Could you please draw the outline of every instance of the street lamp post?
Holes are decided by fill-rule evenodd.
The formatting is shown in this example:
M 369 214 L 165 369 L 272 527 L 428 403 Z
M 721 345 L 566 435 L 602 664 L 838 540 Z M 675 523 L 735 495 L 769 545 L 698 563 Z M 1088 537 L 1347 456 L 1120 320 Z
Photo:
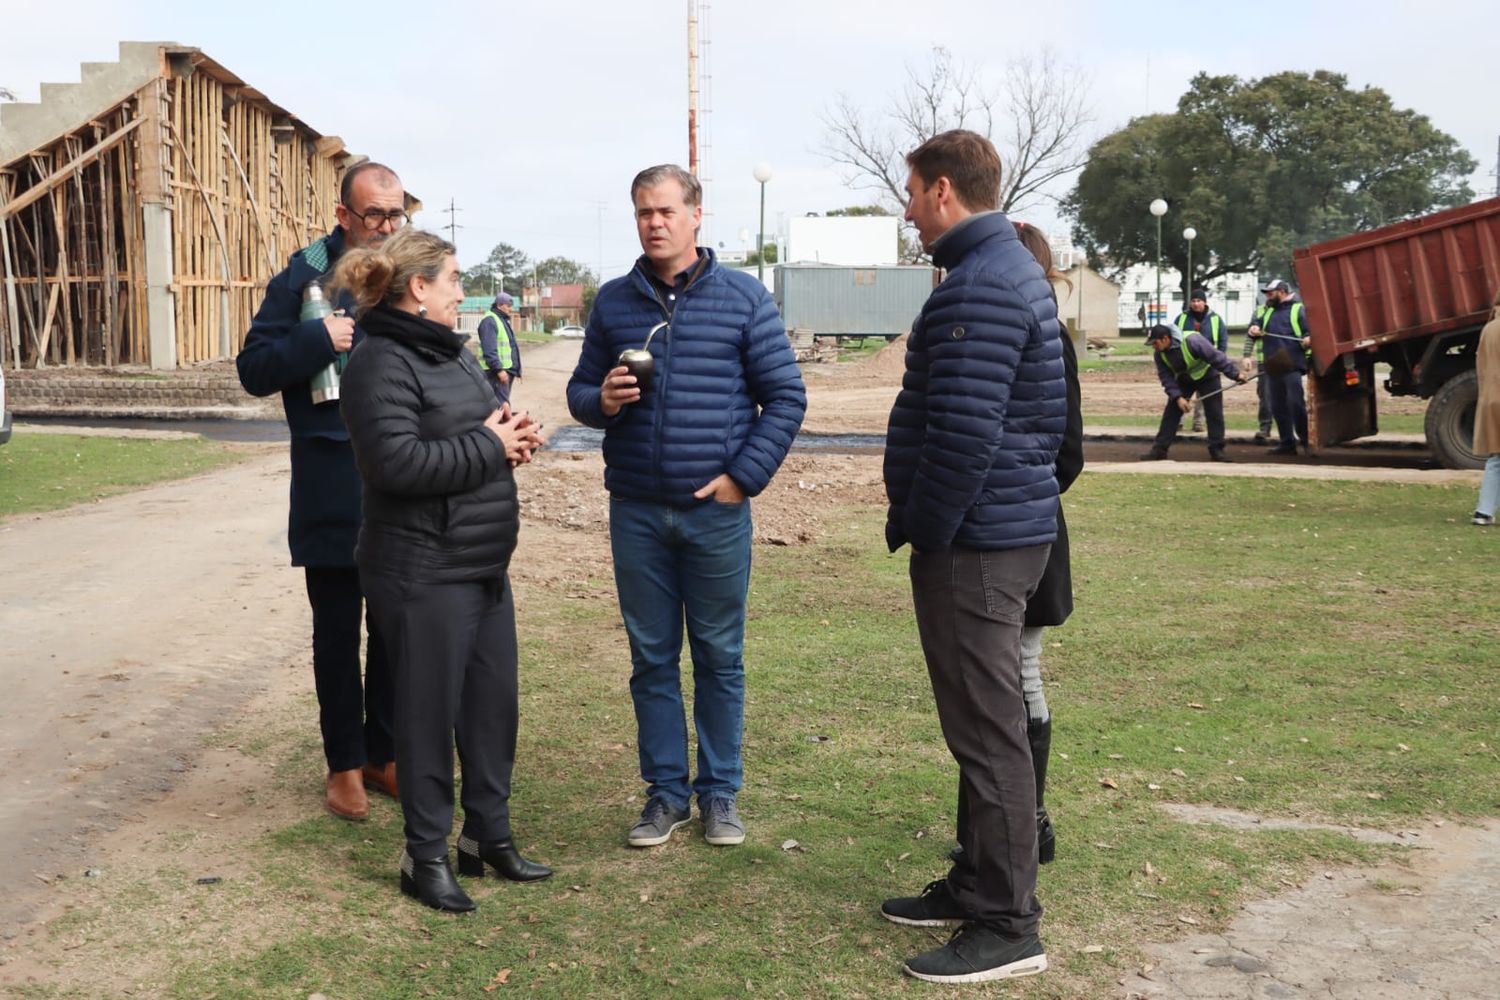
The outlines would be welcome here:
M 1157 230 L 1156 275 L 1156 284 L 1155 297 L 1152 304 L 1152 313 L 1160 304 L 1160 284 L 1162 231 L 1161 226 L 1161 219 L 1168 209 L 1168 204 L 1164 199 L 1158 198 L 1152 201 L 1149 206 L 1150 213 L 1156 218 Z
M 1187 242 L 1187 273 L 1184 291 L 1184 312 L 1190 300 L 1192 288 L 1195 282 L 1193 277 L 1192 260 L 1192 245 L 1197 233 L 1193 227 L 1188 227 L 1183 230 L 1183 237 Z
M 753 170 L 753 176 L 760 186 L 760 214 L 757 240 L 758 252 L 757 278 L 763 282 L 764 260 L 764 227 L 765 205 L 765 185 L 771 179 L 772 173 L 770 166 L 763 162 L 756 165 Z

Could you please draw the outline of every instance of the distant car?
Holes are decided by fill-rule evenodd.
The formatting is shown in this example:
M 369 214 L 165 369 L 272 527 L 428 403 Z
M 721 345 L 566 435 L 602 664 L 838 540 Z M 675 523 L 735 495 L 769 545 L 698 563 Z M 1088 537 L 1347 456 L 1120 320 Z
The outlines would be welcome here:
M 8 443 L 12 433 L 12 417 L 5 404 L 5 391 L 3 370 L 0 370 L 0 444 Z
M 574 324 L 561 325 L 554 330 L 554 336 L 565 338 L 583 338 L 585 334 L 584 327 Z

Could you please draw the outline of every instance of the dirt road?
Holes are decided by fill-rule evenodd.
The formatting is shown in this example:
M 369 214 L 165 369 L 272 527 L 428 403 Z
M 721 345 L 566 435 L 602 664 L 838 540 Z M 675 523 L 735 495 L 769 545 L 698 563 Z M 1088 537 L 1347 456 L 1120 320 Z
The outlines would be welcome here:
M 0 522 L 0 929 L 0 983 L 15 982 L 22 951 L 55 948 L 33 921 L 53 916 L 47 892 L 59 877 L 80 878 L 102 853 L 172 828 L 175 814 L 201 816 L 204 809 L 240 809 L 247 824 L 275 819 L 254 815 L 223 786 L 264 778 L 243 769 L 207 782 L 202 769 L 223 763 L 203 739 L 254 701 L 261 711 L 305 711 L 310 692 L 309 619 L 300 572 L 286 565 L 286 448 L 253 446 L 250 460 L 234 468 L 64 511 Z M 1388 897 L 1375 889 L 1376 873 L 1343 872 L 1276 901 L 1253 905 L 1230 933 L 1206 942 L 1166 946 L 1144 978 L 1122 984 L 1122 995 L 1256 997 L 1494 997 L 1492 971 L 1500 965 L 1500 825 L 1470 831 L 1451 825 L 1422 830 L 1421 845 L 1435 850 L 1399 879 L 1430 920 L 1397 917 Z M 599 456 L 546 454 L 521 477 L 526 509 L 523 543 L 546 546 L 549 560 L 521 560 L 518 587 L 570 587 L 607 566 Z M 879 456 L 794 455 L 755 508 L 759 540 L 793 545 L 817 536 L 823 515 L 851 502 L 880 502 Z M 880 433 L 900 375 L 892 357 L 883 355 L 862 365 L 811 369 L 809 430 Z M 562 390 L 579 348 L 575 341 L 530 348 L 516 401 L 554 428 L 567 420 Z M 1285 467 L 1155 464 L 1151 473 L 1182 471 L 1269 475 L 1301 474 Z M 1447 482 L 1422 469 L 1349 472 L 1348 476 Z M 297 801 L 270 807 L 273 813 L 316 807 L 315 788 Z M 1342 475 L 1324 464 L 1318 476 Z

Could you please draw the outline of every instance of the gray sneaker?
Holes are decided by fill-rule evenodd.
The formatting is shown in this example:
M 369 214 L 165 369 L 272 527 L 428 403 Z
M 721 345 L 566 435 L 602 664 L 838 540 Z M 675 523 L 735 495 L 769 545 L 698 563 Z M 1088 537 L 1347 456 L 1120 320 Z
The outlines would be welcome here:
M 734 799 L 723 796 L 715 796 L 708 799 L 706 804 L 700 800 L 700 817 L 703 823 L 706 843 L 716 846 L 733 846 L 742 844 L 745 838 L 745 827 L 737 812 Z
M 665 843 L 674 831 L 690 822 L 690 813 L 688 809 L 675 807 L 667 800 L 659 796 L 653 796 L 649 800 L 638 821 L 628 834 L 628 845 L 634 847 L 651 847 Z

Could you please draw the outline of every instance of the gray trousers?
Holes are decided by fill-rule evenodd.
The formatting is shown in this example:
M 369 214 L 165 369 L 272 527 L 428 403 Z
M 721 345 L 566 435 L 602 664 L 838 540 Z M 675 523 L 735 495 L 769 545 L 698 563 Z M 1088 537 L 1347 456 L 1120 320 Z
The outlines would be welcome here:
M 1036 788 L 1027 731 L 1027 710 L 1022 688 L 1021 639 L 1026 604 L 1046 566 L 1049 544 L 1008 550 L 978 551 L 959 548 L 912 555 L 910 565 L 916 619 L 944 738 L 959 767 L 957 834 L 965 855 L 947 876 L 955 899 L 975 918 L 1007 937 L 1036 934 L 1042 910 L 1035 894 L 1037 871 Z

